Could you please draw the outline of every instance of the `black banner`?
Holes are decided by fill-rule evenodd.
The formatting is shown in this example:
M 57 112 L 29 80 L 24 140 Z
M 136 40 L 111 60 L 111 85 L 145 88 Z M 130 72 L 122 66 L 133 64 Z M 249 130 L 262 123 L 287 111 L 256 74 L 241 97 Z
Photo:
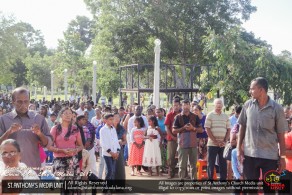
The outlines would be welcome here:
M 52 181 L 36 180 L 26 180 L 22 181 L 6 180 L 2 180 L 2 193 L 11 193 L 15 192 L 22 193 L 49 193 L 72 192 L 89 192 L 93 191 L 97 192 L 103 192 L 132 193 L 204 193 L 222 193 L 245 192 L 261 192 L 269 190 L 269 192 L 290 193 L 290 180 L 281 180 L 281 183 L 277 183 L 277 185 L 268 185 L 262 181 L 246 181 L 248 180 L 240 181 L 236 180 L 226 181 L 208 181 L 198 180 L 194 181 L 188 180 L 183 181 L 179 180 L 140 180 L 110 181 L 105 181 L 101 180 L 95 181 L 80 180 L 72 181 L 60 181 L 56 180 Z

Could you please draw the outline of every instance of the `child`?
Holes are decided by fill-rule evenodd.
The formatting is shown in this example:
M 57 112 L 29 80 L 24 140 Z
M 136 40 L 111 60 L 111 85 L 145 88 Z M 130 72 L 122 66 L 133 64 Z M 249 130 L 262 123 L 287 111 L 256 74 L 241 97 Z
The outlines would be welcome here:
M 115 171 L 116 164 L 116 160 L 118 159 L 120 148 L 120 146 L 115 128 L 113 128 L 113 121 L 114 119 L 113 114 L 108 113 L 104 115 L 105 125 L 101 128 L 100 133 L 100 144 L 102 148 L 102 153 L 107 169 L 106 175 L 105 179 L 108 181 L 109 180 L 114 180 Z
M 154 116 L 149 116 L 148 121 L 149 125 L 148 129 L 146 133 L 148 139 L 146 139 L 144 152 L 143 159 L 143 165 L 149 167 L 149 174 L 151 177 L 152 173 L 151 167 L 156 166 L 157 171 L 157 175 L 159 175 L 159 166 L 161 166 L 162 165 L 160 147 L 160 132 L 156 129 L 158 129 L 158 121 L 156 117 Z
M 144 148 L 144 136 L 145 132 L 143 129 L 144 125 L 145 127 L 144 121 L 142 117 L 138 117 L 134 120 L 134 124 L 136 126 L 131 130 L 130 139 L 130 144 L 131 144 L 130 148 L 130 153 L 128 161 L 129 166 L 132 166 L 132 170 L 131 175 L 134 176 L 134 169 L 136 165 L 137 167 L 137 171 L 139 175 L 142 175 L 141 171 L 141 167 L 143 158 Z

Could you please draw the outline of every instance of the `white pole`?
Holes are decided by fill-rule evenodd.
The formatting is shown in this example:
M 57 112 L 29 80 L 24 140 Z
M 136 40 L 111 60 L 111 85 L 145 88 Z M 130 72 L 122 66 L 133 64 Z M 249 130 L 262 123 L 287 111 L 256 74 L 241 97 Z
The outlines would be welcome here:
M 96 103 L 96 77 L 97 63 L 96 61 L 93 61 L 93 76 L 92 91 L 92 101 L 94 102 L 94 106 Z
M 44 92 L 44 97 L 46 101 L 47 90 L 47 87 L 45 85 L 43 88 Z
M 161 48 L 160 50 L 161 41 L 158 39 L 157 39 L 154 41 L 155 45 L 154 51 L 155 53 L 154 73 L 154 78 L 153 95 L 153 103 L 158 109 L 160 106 L 159 98 L 160 92 L 160 56 Z
M 34 90 L 35 101 L 37 101 L 37 87 L 35 83 Z
M 64 72 L 64 84 L 65 92 L 64 90 L 65 97 L 65 101 L 69 100 L 68 99 L 67 96 L 68 92 L 68 88 L 67 77 L 67 71 L 69 70 L 65 69 Z
M 54 71 L 51 71 L 51 100 L 53 100 L 54 92 L 53 80 L 54 78 Z

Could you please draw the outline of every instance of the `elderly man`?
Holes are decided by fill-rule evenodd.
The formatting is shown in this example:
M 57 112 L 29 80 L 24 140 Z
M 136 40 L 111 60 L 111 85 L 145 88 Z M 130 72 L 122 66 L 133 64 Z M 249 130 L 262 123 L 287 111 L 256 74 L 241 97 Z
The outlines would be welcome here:
M 191 169 L 191 179 L 193 180 L 197 178 L 196 175 L 197 175 L 196 171 L 197 153 L 197 132 L 201 133 L 203 132 L 200 120 L 197 115 L 194 114 L 190 112 L 191 105 L 190 104 L 189 100 L 183 100 L 182 105 L 182 111 L 180 114 L 176 115 L 173 126 L 173 133 L 178 134 L 178 150 L 179 172 L 179 176 L 182 181 L 185 177 L 186 179 L 186 173 L 188 160 L 188 158 L 190 163 Z
M 280 172 L 286 168 L 285 159 L 285 144 L 284 135 L 288 128 L 287 122 L 285 119 L 284 112 L 282 106 L 275 102 L 267 95 L 268 89 L 268 83 L 266 79 L 261 77 L 259 77 L 251 81 L 250 92 L 252 99 L 248 100 L 244 105 L 238 120 L 239 125 L 240 124 L 238 144 L 237 145 L 238 152 L 237 154 L 239 162 L 243 162 L 243 172 L 246 180 L 255 180 L 259 179 L 261 171 L 263 176 L 269 171 L 278 169 Z M 244 149 L 242 148 L 242 144 L 244 144 Z M 244 161 L 242 160 L 244 155 Z
M 209 113 L 206 118 L 205 124 L 205 128 L 207 132 L 208 136 L 207 149 L 208 147 L 207 158 L 208 163 L 207 167 L 208 175 L 208 179 L 211 180 L 213 179 L 214 169 L 217 153 L 219 158 L 220 180 L 226 180 L 227 174 L 227 163 L 225 159 L 223 157 L 223 153 L 226 142 L 229 140 L 230 130 L 230 122 L 228 116 L 224 113 L 222 111 L 223 103 L 221 99 L 216 99 L 214 100 L 215 110 Z
M 49 128 L 47 122 L 43 116 L 32 111 L 28 111 L 28 108 L 30 99 L 29 92 L 27 89 L 21 87 L 15 89 L 12 93 L 12 102 L 14 106 L 14 110 L 0 117 L 0 144 L 7 139 L 15 139 L 19 144 L 22 150 L 21 153 L 21 160 L 29 167 L 41 167 L 41 164 L 39 151 L 38 144 L 41 143 L 41 145 L 45 147 L 49 144 L 52 144 L 52 141 Z

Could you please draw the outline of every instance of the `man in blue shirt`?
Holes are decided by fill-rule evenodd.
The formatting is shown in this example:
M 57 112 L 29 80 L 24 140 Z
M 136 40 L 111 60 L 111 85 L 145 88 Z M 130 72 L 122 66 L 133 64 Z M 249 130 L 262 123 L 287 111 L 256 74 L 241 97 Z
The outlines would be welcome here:
M 239 116 L 242 109 L 242 106 L 235 106 L 235 114 L 233 115 L 229 118 L 231 124 L 231 128 L 232 130 L 234 126 L 237 122 Z
M 86 110 L 84 110 L 88 112 L 88 121 L 92 121 L 90 120 L 95 116 L 96 116 L 95 110 L 93 109 L 94 103 L 93 101 L 88 101 L 86 104 Z

